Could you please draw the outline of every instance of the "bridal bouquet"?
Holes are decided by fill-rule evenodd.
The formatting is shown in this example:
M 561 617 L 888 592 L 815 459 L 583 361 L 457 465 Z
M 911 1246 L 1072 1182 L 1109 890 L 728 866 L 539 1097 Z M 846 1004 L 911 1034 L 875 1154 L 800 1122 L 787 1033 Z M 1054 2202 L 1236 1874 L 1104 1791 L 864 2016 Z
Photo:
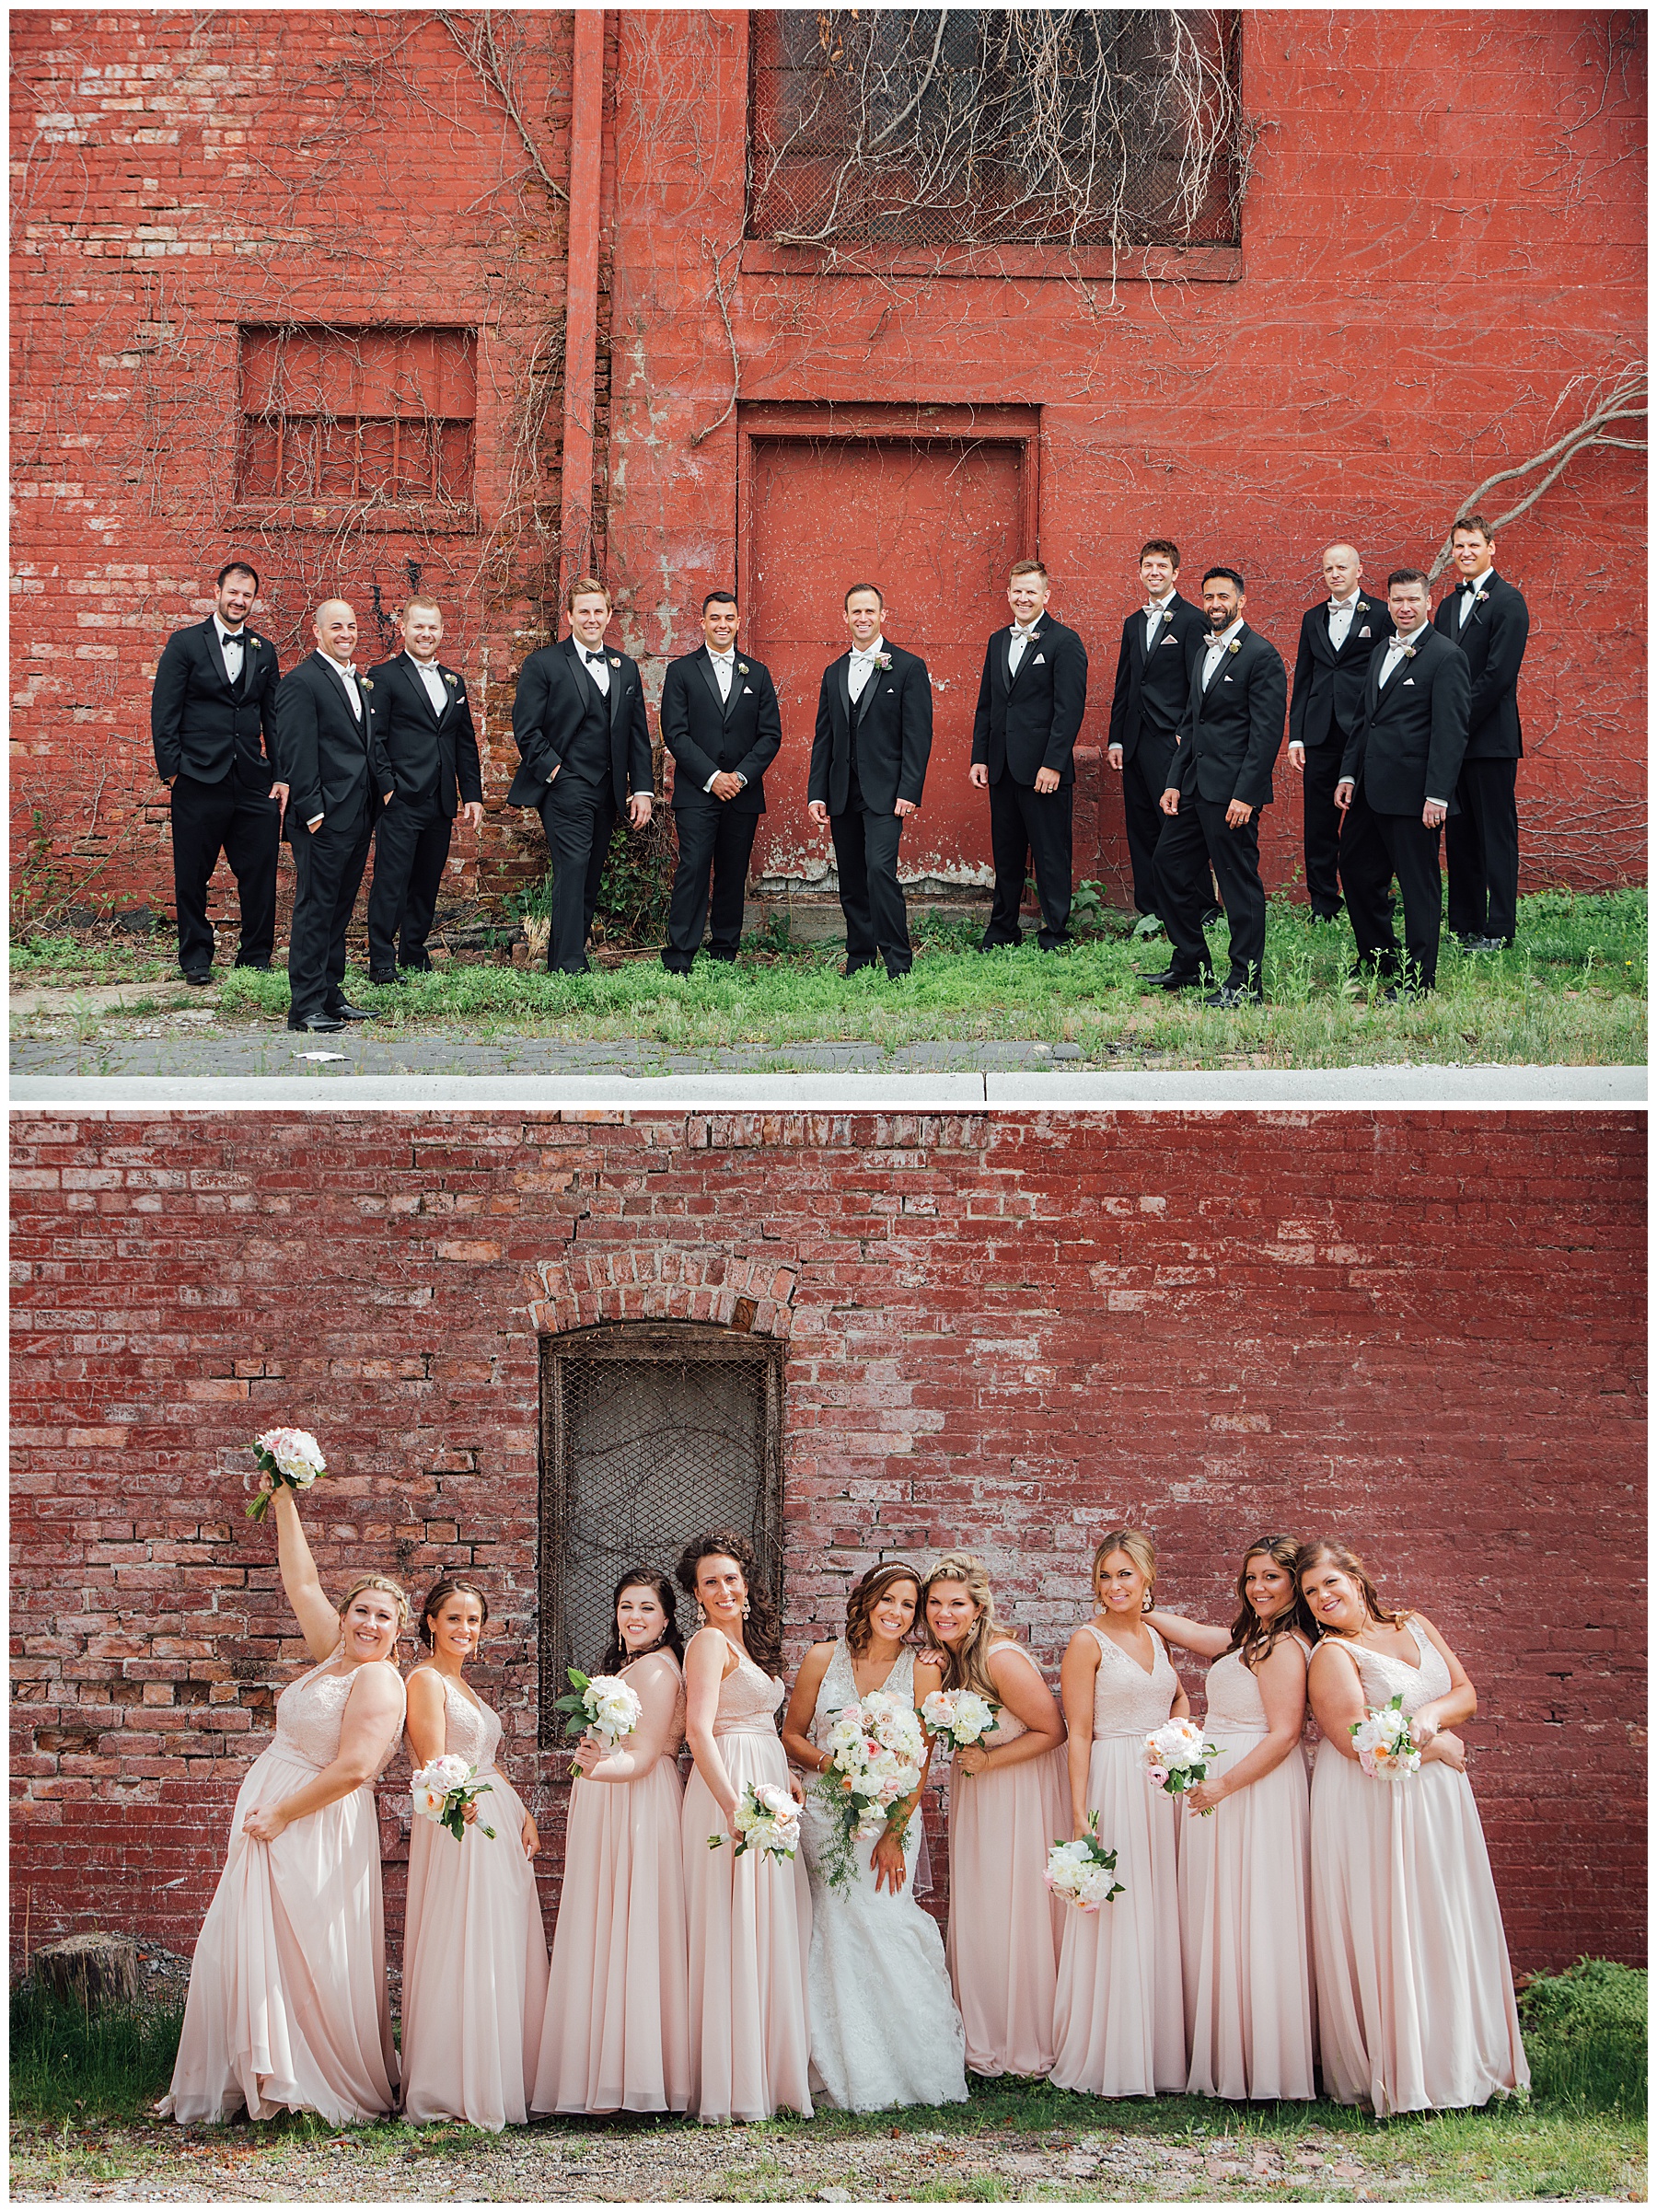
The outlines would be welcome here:
M 643 1713 L 637 1694 L 619 1677 L 589 1677 L 576 1668 L 566 1670 L 573 1692 L 554 1701 L 555 1708 L 571 1716 L 566 1724 L 566 1733 L 579 1736 L 591 1731 L 608 1750 L 634 1730 Z M 572 1769 L 573 1778 L 579 1778 L 583 1771 L 578 1763 Z
M 492 1784 L 477 1781 L 476 1770 L 457 1755 L 445 1755 L 415 1772 L 411 1779 L 414 1812 L 448 1829 L 458 1841 L 463 1840 L 465 1832 L 464 1808 L 483 1793 L 492 1792 Z M 483 1835 L 493 1840 L 497 1831 L 478 1822 Z
M 933 1691 L 924 1700 L 921 1708 L 921 1719 L 933 1734 L 946 1740 L 956 1751 L 979 1743 L 997 1725 L 1000 1705 L 968 1688 Z
M 263 1480 L 260 1490 L 246 1509 L 246 1517 L 255 1521 L 262 1520 L 268 1512 L 277 1486 L 307 1490 L 327 1469 L 317 1438 L 303 1430 L 277 1427 L 255 1438 L 252 1449 Z
M 832 1811 L 840 1830 L 839 1843 L 825 1859 L 824 1876 L 836 1890 L 847 1887 L 852 1875 L 852 1846 L 877 1838 L 886 1825 L 890 1809 L 919 1788 L 925 1766 L 925 1744 L 919 1719 L 910 1702 L 885 1691 L 875 1691 L 834 1714 L 823 1746 L 832 1761 L 820 1778 L 819 1789 Z
M 1381 1708 L 1369 1708 L 1362 1720 L 1350 1724 L 1350 1731 L 1362 1770 L 1371 1778 L 1401 1784 L 1419 1773 L 1422 1755 L 1414 1743 L 1408 1717 L 1403 1711 L 1400 1693 Z
M 1160 1729 L 1145 1736 L 1144 1766 L 1148 1778 L 1165 1793 L 1176 1796 L 1186 1794 L 1207 1779 L 1209 1762 L 1218 1755 L 1218 1747 L 1204 1743 L 1200 1731 L 1188 1720 L 1171 1720 Z
M 1088 1814 L 1086 1836 L 1080 1839 L 1054 1841 L 1043 1873 L 1048 1888 L 1085 1914 L 1095 1913 L 1123 1892 L 1124 1885 L 1113 1880 L 1118 1854 L 1102 1847 L 1097 1831 L 1097 1812 Z
M 765 1783 L 748 1783 L 737 1806 L 732 1822 L 736 1833 L 734 1858 L 752 1849 L 772 1858 L 793 1860 L 800 1840 L 799 1810 L 786 1789 Z M 723 1833 L 709 1836 L 709 1849 L 718 1849 L 729 1840 Z

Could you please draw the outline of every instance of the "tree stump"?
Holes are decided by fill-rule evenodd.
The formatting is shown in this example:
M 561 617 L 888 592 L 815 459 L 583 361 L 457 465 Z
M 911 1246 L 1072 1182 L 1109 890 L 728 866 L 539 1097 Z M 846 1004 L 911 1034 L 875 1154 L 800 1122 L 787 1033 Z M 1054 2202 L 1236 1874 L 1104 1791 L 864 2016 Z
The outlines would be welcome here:
M 137 1945 L 132 1938 L 96 1932 L 75 1936 L 35 1951 L 30 1965 L 37 1978 L 64 2000 L 75 2003 L 90 2016 L 111 2005 L 130 2005 L 138 2002 L 140 1987 Z

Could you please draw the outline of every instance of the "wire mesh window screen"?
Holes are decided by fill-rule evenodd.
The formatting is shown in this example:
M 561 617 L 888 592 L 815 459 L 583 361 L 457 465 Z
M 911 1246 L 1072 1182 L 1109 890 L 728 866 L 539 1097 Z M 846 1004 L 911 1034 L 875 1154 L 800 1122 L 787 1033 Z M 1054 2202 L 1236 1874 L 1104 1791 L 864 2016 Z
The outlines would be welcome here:
M 1236 242 L 1242 135 L 1238 11 L 1026 9 L 760 11 L 752 16 L 749 236 L 789 245 L 949 248 L 1016 242 L 1099 248 Z
M 321 501 L 331 504 L 467 504 L 472 496 L 476 400 L 474 334 L 469 329 L 341 329 L 318 326 L 247 326 L 240 332 L 242 405 L 238 453 L 238 497 L 256 501 Z
M 543 1744 L 562 1742 L 562 1724 L 551 1702 L 565 1692 L 569 1665 L 590 1671 L 608 1640 L 610 1592 L 622 1571 L 640 1564 L 669 1573 L 682 1546 L 708 1527 L 733 1527 L 749 1535 L 769 1588 L 782 1597 L 781 1348 L 737 1331 L 689 1325 L 620 1325 L 543 1339 L 541 1366 L 540 1726 Z M 681 1599 L 680 1631 L 688 1632 L 694 1608 Z

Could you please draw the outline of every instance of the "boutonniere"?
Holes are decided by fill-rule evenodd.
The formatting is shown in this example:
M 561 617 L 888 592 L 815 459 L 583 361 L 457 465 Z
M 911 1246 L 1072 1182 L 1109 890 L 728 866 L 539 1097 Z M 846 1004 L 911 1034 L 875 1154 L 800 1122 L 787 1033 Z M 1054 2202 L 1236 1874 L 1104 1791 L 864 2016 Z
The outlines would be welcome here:
M 362 677 L 359 680 L 363 689 L 367 691 L 371 691 L 374 687 L 372 681 L 365 677 Z
M 1474 594 L 1474 603 L 1476 607 L 1486 602 L 1489 596 L 1487 590 L 1481 589 Z
M 1165 624 L 1171 624 L 1174 619 L 1171 608 L 1165 608 L 1162 613 L 1161 618 L 1162 622 Z
M 264 642 L 255 633 L 248 633 L 249 644 L 257 648 Z
M 1360 599 L 1357 603 L 1356 612 L 1366 613 L 1372 610 L 1369 603 Z
M 745 663 L 737 662 L 738 671 L 746 676 L 751 672 L 748 665 Z
M 1403 657 L 1407 660 L 1412 660 L 1416 655 L 1419 649 L 1415 644 L 1407 644 L 1402 648 Z
M 884 653 L 876 656 L 876 666 L 884 671 L 889 671 L 893 665 L 890 654 Z
M 445 671 L 445 679 L 451 688 L 457 688 L 458 680 L 454 675 Z
M 1229 643 L 1228 650 L 1231 654 L 1234 655 L 1240 651 L 1240 639 L 1234 639 Z
M 621 664 L 619 656 L 610 655 L 609 658 L 609 665 L 612 669 L 619 669 Z

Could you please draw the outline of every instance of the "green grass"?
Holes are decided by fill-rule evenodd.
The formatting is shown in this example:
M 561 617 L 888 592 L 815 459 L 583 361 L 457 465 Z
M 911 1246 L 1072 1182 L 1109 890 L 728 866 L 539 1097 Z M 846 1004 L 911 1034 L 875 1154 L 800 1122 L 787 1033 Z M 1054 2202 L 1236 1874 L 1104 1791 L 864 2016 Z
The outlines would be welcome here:
M 42 2127 L 83 2118 L 108 2120 L 137 2116 L 166 2091 L 175 2059 L 182 2015 L 165 2011 L 113 2009 L 89 2017 L 76 2004 L 62 2002 L 41 1989 L 26 1985 L 11 1992 L 9 2031 L 11 2098 L 14 2118 Z
M 1521 1996 L 1520 2005 L 1535 2096 L 1555 2104 L 1645 2116 L 1647 2102 L 1647 1973 L 1605 1960 L 1582 1959 L 1564 1975 L 1535 1977 Z
M 77 984 L 96 986 L 153 979 L 178 973 L 170 934 L 142 935 L 113 931 L 67 934 L 18 932 L 10 944 L 10 967 L 14 986 L 64 988 Z

